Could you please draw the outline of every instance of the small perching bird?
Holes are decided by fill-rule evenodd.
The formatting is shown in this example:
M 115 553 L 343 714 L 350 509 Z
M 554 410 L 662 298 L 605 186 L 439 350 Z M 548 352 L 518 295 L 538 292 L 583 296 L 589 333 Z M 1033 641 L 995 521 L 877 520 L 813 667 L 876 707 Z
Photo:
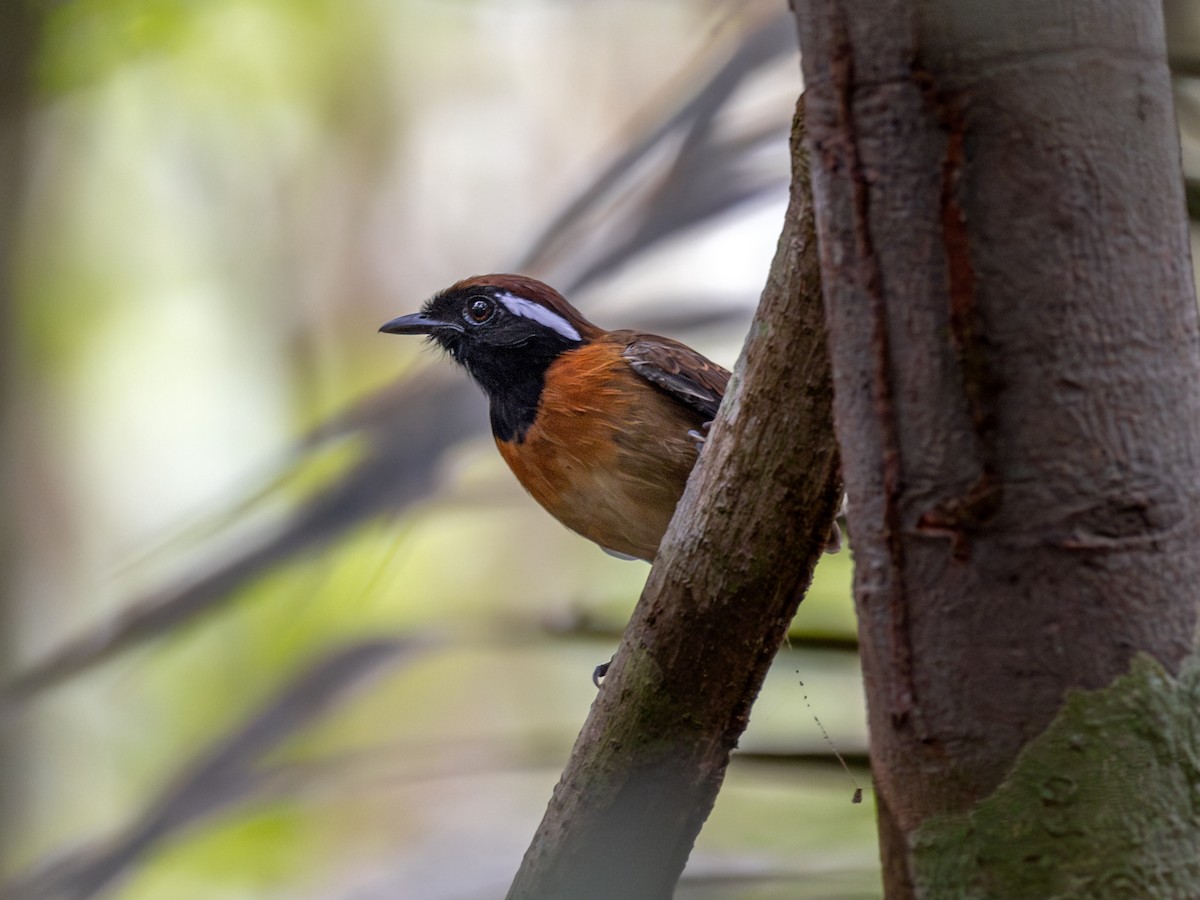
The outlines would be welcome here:
M 427 335 L 467 369 L 489 398 L 492 431 L 499 451 L 525 489 L 560 522 L 614 554 L 652 561 L 697 458 L 705 427 L 714 419 L 731 373 L 680 342 L 631 330 L 606 331 L 589 322 L 554 289 L 535 279 L 517 275 L 497 274 L 468 278 L 433 296 L 419 313 L 394 318 L 379 329 L 386 333 Z

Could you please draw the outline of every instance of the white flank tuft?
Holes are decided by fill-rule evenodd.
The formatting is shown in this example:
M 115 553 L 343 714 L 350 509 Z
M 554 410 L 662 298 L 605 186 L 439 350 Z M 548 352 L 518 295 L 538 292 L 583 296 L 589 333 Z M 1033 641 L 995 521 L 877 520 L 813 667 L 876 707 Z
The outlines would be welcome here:
M 496 296 L 509 312 L 515 315 L 533 320 L 551 329 L 565 338 L 575 341 L 581 341 L 581 336 L 574 326 L 563 317 L 542 305 L 507 292 L 498 292 Z

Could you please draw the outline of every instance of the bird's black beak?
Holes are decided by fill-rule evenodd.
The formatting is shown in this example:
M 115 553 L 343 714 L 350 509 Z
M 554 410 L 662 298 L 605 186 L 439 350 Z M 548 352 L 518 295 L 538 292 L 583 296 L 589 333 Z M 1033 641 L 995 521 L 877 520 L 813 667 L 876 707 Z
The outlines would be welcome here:
M 446 323 L 422 313 L 418 313 L 398 317 L 387 322 L 379 328 L 379 332 L 394 334 L 430 334 L 439 327 L 445 327 Z

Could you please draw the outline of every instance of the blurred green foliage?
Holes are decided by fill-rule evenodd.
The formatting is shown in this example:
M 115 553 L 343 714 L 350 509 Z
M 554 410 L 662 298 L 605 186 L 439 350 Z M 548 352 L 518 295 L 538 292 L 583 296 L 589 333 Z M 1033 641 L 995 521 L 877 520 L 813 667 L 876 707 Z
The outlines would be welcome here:
M 327 441 L 302 437 L 379 386 L 401 384 L 444 360 L 376 338 L 375 326 L 456 277 L 501 265 L 606 157 L 637 136 L 634 113 L 670 116 L 662 85 L 672 75 L 677 93 L 705 74 L 692 55 L 724 35 L 736 46 L 743 23 L 719 4 L 270 0 L 75 0 L 47 5 L 20 240 L 16 469 L 21 473 L 18 663 L 26 664 L 74 633 L 99 636 L 132 600 L 186 589 L 284 528 L 308 502 L 349 475 L 373 450 L 369 409 Z M 6 875 L 105 854 L 242 726 L 269 719 L 277 699 L 309 665 L 349 643 L 383 636 L 419 637 L 425 649 L 289 730 L 237 791 L 163 829 L 114 879 L 111 895 L 132 898 L 339 896 L 366 884 L 389 896 L 497 896 L 513 872 L 594 694 L 589 672 L 610 655 L 649 569 L 611 559 L 554 523 L 520 492 L 490 445 L 481 417 L 479 439 L 457 440 L 434 459 L 422 501 L 355 521 L 327 543 L 311 543 L 240 582 L 217 607 L 27 703 L 12 729 L 22 749 L 22 792 Z M 841 846 L 833 874 L 857 886 L 875 880 L 871 811 L 848 805 L 848 781 L 795 764 L 738 768 L 697 853 L 697 865 L 739 873 L 748 858 L 769 868 L 816 865 L 817 850 L 796 861 L 799 845 Z M 767 210 L 750 236 L 734 221 L 722 253 L 645 265 L 645 284 L 681 283 L 673 308 L 626 270 L 580 300 L 604 322 L 655 313 L 703 320 L 705 288 L 724 279 L 739 286 L 740 318 L 681 335 L 732 364 L 778 232 L 778 210 Z M 764 753 L 825 752 L 814 711 L 845 753 L 862 752 L 865 737 L 854 655 L 796 651 L 773 674 L 743 746 Z M 793 641 L 854 638 L 849 556 L 827 557 L 793 631 Z M 754 102 L 786 127 L 796 86 L 794 60 Z M 437 429 L 438 412 L 412 429 Z

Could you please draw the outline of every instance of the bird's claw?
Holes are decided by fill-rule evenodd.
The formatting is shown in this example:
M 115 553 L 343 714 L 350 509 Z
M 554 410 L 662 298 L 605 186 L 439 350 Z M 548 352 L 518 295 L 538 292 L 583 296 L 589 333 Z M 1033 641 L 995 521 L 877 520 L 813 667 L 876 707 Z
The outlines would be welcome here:
M 842 545 L 842 532 L 838 523 L 834 521 L 823 552 L 830 554 L 834 554 L 840 552 Z
M 844 493 L 842 499 L 825 546 L 825 552 L 831 554 L 839 552 L 841 549 L 843 541 L 843 536 L 842 531 L 837 519 L 845 516 L 848 504 L 848 498 Z
M 592 680 L 595 687 L 599 689 L 602 681 L 607 673 L 611 665 L 611 661 L 603 663 L 596 666 L 592 675 Z
M 702 424 L 700 430 L 692 429 L 687 432 L 688 436 L 697 444 L 697 450 L 702 449 L 707 439 L 708 433 L 712 425 L 711 420 Z

